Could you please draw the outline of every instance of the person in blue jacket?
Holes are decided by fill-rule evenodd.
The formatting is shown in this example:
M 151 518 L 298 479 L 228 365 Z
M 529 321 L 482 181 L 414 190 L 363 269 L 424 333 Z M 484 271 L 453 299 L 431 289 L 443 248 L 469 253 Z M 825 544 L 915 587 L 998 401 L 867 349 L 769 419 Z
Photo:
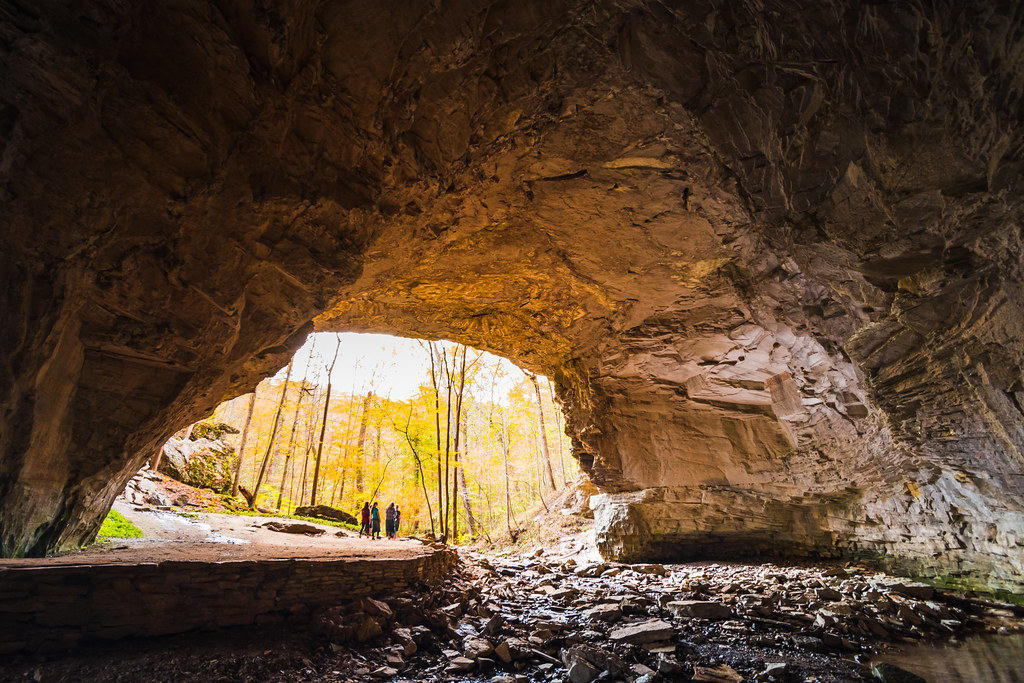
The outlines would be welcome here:
M 370 512 L 371 520 L 371 538 L 378 539 L 380 538 L 380 513 L 378 503 L 374 502 Z

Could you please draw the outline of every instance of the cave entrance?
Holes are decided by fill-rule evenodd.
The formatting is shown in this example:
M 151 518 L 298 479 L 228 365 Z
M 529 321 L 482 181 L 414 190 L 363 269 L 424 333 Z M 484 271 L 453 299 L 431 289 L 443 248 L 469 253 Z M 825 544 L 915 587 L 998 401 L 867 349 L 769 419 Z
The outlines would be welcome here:
M 359 524 L 363 502 L 378 503 L 382 536 L 388 533 L 386 506 L 394 502 L 401 511 L 398 534 L 428 535 L 457 542 L 494 540 L 505 535 L 516 536 L 522 525 L 572 486 L 579 473 L 552 383 L 545 377 L 521 369 L 505 359 L 455 342 L 414 340 L 381 334 L 313 333 L 285 367 L 246 394 L 220 404 L 210 416 L 183 429 L 170 438 L 146 468 L 129 483 L 114 509 L 136 516 L 153 511 L 197 517 L 199 512 L 260 514 L 332 522 L 354 528 Z

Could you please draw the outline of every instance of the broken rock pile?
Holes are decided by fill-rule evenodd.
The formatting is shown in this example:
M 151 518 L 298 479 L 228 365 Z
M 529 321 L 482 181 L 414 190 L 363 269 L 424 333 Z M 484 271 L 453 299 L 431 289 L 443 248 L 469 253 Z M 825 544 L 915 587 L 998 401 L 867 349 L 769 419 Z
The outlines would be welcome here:
M 829 568 L 704 564 L 672 565 L 577 564 L 573 559 L 537 557 L 499 560 L 470 555 L 442 590 L 378 600 L 367 599 L 323 613 L 320 628 L 339 651 L 348 644 L 373 644 L 353 651 L 350 675 L 401 680 L 584 683 L 600 680 L 645 683 L 680 680 L 708 681 L 871 680 L 869 665 L 877 648 L 893 643 L 945 638 L 984 631 L 1022 629 L 1021 611 L 1011 606 L 965 598 L 854 566 Z

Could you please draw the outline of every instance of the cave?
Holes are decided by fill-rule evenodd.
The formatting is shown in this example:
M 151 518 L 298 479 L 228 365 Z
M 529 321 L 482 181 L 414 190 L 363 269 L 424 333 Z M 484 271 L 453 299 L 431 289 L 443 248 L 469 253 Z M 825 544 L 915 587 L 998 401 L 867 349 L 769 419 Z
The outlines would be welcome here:
M 170 434 L 277 371 L 311 331 L 361 331 L 457 341 L 499 354 L 556 381 L 576 456 L 600 492 L 592 501 L 603 554 L 628 561 L 723 557 L 867 558 L 888 568 L 993 589 L 1024 592 L 1024 259 L 1021 194 L 1024 14 L 1014 3 L 941 0 L 935 3 L 599 0 L 379 4 L 368 0 L 264 3 L 233 0 L 132 3 L 41 0 L 0 4 L 0 271 L 4 328 L 0 341 L 0 532 L 3 556 L 41 555 L 87 542 L 125 483 Z

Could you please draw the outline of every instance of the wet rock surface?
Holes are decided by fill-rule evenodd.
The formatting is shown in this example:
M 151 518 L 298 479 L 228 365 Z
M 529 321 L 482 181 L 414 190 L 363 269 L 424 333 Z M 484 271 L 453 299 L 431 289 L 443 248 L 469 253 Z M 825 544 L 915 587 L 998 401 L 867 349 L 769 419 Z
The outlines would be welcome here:
M 855 566 L 789 566 L 699 563 L 666 566 L 656 573 L 617 563 L 578 564 L 571 559 L 541 555 L 537 558 L 468 556 L 439 590 L 363 599 L 320 611 L 301 641 L 279 634 L 256 654 L 233 651 L 211 657 L 194 644 L 166 657 L 155 670 L 163 681 L 241 675 L 255 679 L 351 682 L 368 680 L 515 683 L 706 681 L 719 683 L 816 681 L 829 682 L 876 680 L 882 671 L 891 680 L 912 680 L 905 671 L 879 657 L 916 643 L 929 644 L 980 633 L 1024 632 L 1024 610 L 1003 604 L 960 596 Z M 100 664 L 82 655 L 41 665 L 23 659 L 4 671 L 12 681 L 41 674 L 41 680 L 72 680 L 84 674 L 90 680 L 123 680 L 160 650 Z M 593 609 L 600 605 L 616 605 L 622 612 L 613 618 Z M 729 610 L 729 615 L 706 608 L 713 603 Z

